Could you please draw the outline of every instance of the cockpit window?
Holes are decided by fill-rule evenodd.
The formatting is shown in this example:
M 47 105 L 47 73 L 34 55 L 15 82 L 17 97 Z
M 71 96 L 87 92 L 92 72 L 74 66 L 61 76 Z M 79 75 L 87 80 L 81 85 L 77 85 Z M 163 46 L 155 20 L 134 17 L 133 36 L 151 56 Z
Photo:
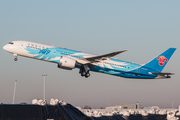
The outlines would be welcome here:
M 9 42 L 8 44 L 15 44 L 13 42 Z

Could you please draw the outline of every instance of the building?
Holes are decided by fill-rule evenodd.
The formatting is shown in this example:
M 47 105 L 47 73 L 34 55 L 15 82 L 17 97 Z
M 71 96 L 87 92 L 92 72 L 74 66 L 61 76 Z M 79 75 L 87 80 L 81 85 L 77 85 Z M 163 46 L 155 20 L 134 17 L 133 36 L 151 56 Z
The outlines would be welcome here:
M 116 105 L 118 106 L 122 109 L 141 109 L 141 107 L 138 102 L 135 104 L 128 104 L 120 105 Z

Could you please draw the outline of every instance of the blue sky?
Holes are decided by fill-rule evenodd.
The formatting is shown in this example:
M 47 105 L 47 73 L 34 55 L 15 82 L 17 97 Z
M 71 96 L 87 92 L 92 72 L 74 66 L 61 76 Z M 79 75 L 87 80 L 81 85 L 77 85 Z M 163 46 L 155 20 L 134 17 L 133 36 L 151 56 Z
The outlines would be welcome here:
M 79 0 L 75 1 L 55 0 L 54 1 L 44 0 L 35 1 L 12 0 L 0 2 L 0 32 L 1 48 L 10 41 L 19 40 L 23 40 L 36 42 L 51 45 L 64 47 L 89 53 L 99 55 L 121 50 L 130 50 L 117 56 L 118 59 L 125 60 L 142 64 L 148 61 L 170 47 L 176 47 L 177 49 L 170 61 L 162 72 L 174 72 L 175 74 L 171 79 L 157 80 L 142 80 L 121 78 L 104 74 L 91 72 L 90 78 L 86 79 L 78 74 L 78 69 L 68 71 L 57 68 L 56 64 L 49 63 L 19 56 L 17 62 L 14 62 L 14 56 L 1 49 L 0 52 L 1 56 L 0 65 L 0 103 L 11 103 L 13 95 L 14 81 L 18 79 L 15 103 L 25 102 L 30 103 L 32 99 L 36 98 L 43 99 L 43 79 L 42 74 L 49 74 L 46 78 L 46 97 L 48 101 L 52 98 L 56 98 L 65 100 L 75 106 L 83 106 L 88 105 L 94 108 L 103 107 L 110 105 L 118 105 L 126 103 L 131 104 L 138 102 L 143 106 L 149 106 L 156 105 L 162 107 L 171 107 L 171 101 L 174 100 L 174 106 L 177 107 L 180 105 L 179 89 L 180 79 L 179 64 L 180 58 L 179 54 L 180 38 L 180 1 L 176 0 L 172 1 L 165 0 L 161 1 L 128 1 L 116 0 L 112 1 L 104 0 L 95 1 L 97 0 L 85 1 Z

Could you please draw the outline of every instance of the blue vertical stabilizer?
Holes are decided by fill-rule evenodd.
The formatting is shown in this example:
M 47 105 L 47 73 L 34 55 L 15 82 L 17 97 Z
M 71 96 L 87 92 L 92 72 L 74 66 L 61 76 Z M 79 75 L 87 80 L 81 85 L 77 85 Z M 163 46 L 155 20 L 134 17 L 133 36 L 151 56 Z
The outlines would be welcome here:
M 161 72 L 167 63 L 170 59 L 174 52 L 175 52 L 176 48 L 170 48 L 168 49 L 164 52 L 161 54 L 157 56 L 153 59 L 149 61 L 149 62 L 144 65 L 146 67 L 154 69 L 160 72 Z

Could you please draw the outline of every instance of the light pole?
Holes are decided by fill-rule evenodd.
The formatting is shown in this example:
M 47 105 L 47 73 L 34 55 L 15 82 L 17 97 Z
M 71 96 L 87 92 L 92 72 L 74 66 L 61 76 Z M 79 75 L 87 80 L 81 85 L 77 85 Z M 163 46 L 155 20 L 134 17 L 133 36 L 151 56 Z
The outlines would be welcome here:
M 14 105 L 15 96 L 16 86 L 17 80 L 15 80 L 14 92 L 13 97 L 13 102 L 12 102 Z
M 44 97 L 43 95 L 45 101 L 45 77 L 48 75 L 46 74 L 41 75 L 44 77 Z
M 172 99 L 172 101 L 172 108 L 173 110 L 173 105 L 174 103 Z

